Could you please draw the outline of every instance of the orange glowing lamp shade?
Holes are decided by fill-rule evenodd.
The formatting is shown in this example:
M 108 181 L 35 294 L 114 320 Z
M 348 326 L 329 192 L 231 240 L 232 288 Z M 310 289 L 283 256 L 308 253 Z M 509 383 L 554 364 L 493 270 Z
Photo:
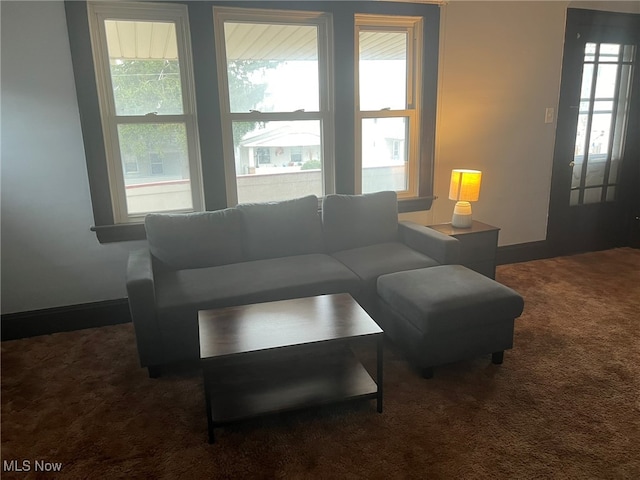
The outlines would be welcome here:
M 459 169 L 452 170 L 449 194 L 449 198 L 450 200 L 471 202 L 479 200 L 479 194 L 481 182 L 482 172 L 477 170 Z

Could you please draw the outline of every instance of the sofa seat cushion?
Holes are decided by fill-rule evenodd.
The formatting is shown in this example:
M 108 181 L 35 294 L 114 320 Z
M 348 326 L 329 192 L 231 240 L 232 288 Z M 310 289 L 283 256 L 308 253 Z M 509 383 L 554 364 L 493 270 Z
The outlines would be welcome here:
M 376 282 L 379 276 L 390 273 L 401 271 L 424 268 L 439 265 L 437 261 L 408 247 L 400 242 L 388 242 L 336 252 L 331 255 L 352 270 L 364 282 L 363 290 L 369 293 L 376 291 Z
M 157 275 L 155 284 L 158 312 L 162 328 L 162 321 L 180 321 L 190 317 L 198 310 L 334 293 L 350 293 L 358 289 L 359 279 L 355 274 L 336 260 L 325 254 L 310 254 L 288 257 L 253 261 L 214 267 L 163 272 Z
M 444 265 L 430 268 L 395 273 L 382 276 L 377 281 L 378 294 L 385 303 L 424 334 L 435 332 L 453 331 L 470 329 L 478 325 L 484 325 L 517 318 L 521 315 L 524 305 L 523 298 L 515 291 L 481 274 L 460 265 Z

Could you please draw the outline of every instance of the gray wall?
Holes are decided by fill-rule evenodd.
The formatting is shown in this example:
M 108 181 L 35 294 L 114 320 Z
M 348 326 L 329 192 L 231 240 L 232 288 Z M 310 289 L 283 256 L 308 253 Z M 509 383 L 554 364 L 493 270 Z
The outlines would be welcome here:
M 1 1 L 0 5 L 2 45 L 1 152 L 2 314 L 126 297 L 124 280 L 127 252 L 144 244 L 140 242 L 100 245 L 89 228 L 93 223 L 87 177 L 63 5 L 61 1 L 31 2 Z M 430 223 L 449 221 L 454 204 L 446 198 L 451 168 L 478 168 L 485 172 L 480 199 L 474 206 L 474 217 L 501 227 L 500 245 L 537 241 L 545 239 L 555 124 L 544 124 L 544 107 L 558 107 L 564 25 L 567 6 L 640 13 L 640 2 L 466 2 L 454 0 L 442 7 L 438 122 L 437 126 L 435 187 L 438 197 L 431 211 L 402 216 Z
M 64 11 L 62 2 L 9 2 L 1 1 L 1 141 L 1 248 L 1 292 L 2 314 L 126 297 L 123 278 L 127 254 L 134 243 L 100 245 L 90 227 L 93 223 L 92 212 Z

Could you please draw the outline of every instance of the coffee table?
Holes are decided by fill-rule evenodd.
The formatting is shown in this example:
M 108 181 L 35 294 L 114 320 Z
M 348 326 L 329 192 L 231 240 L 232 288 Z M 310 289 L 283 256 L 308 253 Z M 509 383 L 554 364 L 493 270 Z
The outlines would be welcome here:
M 378 412 L 382 412 L 383 388 L 383 331 L 349 294 L 335 294 L 199 311 L 198 315 L 201 364 L 203 371 L 209 442 L 214 443 L 214 428 L 252 417 L 355 399 L 376 398 Z M 363 337 L 371 337 L 376 340 L 377 354 L 375 382 L 348 346 L 350 342 Z

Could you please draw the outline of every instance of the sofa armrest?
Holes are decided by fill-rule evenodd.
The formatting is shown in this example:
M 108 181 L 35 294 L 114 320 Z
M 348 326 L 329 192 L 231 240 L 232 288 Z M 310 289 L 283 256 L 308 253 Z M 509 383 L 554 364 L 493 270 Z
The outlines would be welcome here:
M 399 236 L 401 241 L 411 248 L 438 261 L 441 264 L 458 264 L 460 261 L 460 243 L 458 239 L 444 234 L 433 229 L 408 221 L 401 221 L 398 225 Z
M 130 252 L 127 265 L 126 284 L 130 311 L 135 331 L 139 357 L 142 366 L 154 366 L 162 363 L 162 342 L 156 315 L 156 303 L 151 253 L 146 248 Z

